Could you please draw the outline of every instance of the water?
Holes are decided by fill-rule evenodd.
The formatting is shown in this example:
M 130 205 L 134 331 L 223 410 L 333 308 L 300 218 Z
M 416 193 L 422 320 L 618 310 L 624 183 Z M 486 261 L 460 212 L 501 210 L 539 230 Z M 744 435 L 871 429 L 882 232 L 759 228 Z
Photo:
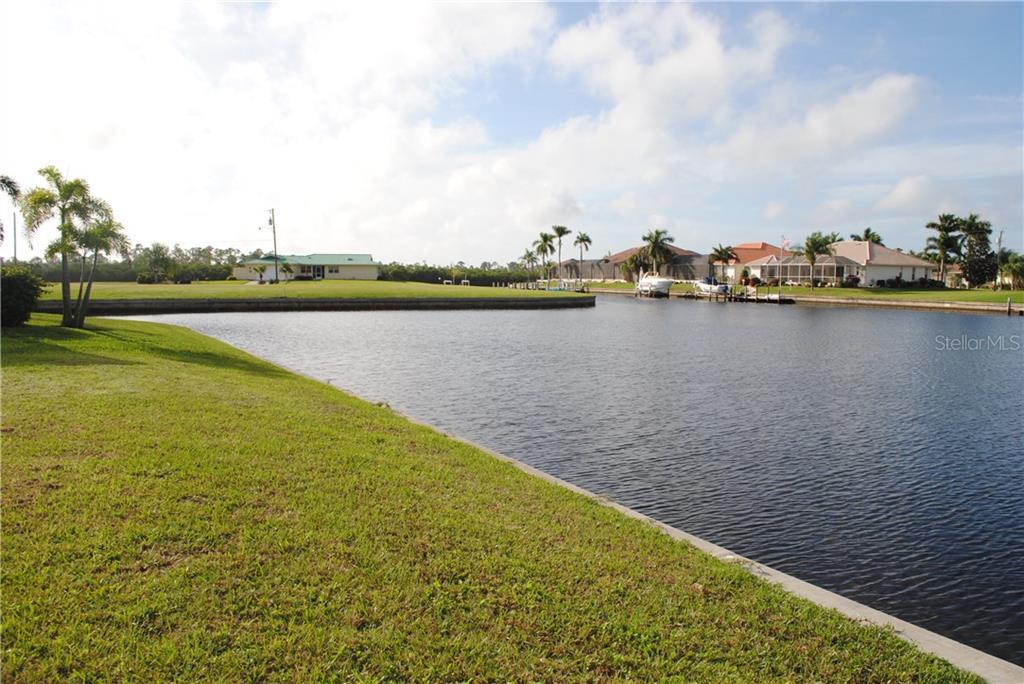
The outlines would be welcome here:
M 204 332 L 289 368 L 317 377 L 473 440 L 775 568 L 1014 662 L 1024 664 L 1024 350 L 1024 320 L 1003 317 L 919 312 L 638 300 L 606 295 L 594 309 L 556 311 L 297 313 L 154 316 Z

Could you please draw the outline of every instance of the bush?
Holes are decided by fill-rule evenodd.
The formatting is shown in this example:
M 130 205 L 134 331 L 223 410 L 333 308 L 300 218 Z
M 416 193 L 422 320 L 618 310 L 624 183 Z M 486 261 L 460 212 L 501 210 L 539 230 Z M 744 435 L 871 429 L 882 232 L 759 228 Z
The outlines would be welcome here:
M 9 267 L 3 269 L 0 275 L 0 290 L 2 301 L 0 305 L 0 325 L 7 327 L 24 325 L 29 319 L 39 297 L 48 287 L 44 281 L 26 268 L 20 267 Z
M 233 275 L 229 275 L 224 279 L 228 281 L 234 281 L 238 279 Z
M 313 276 L 306 274 L 299 274 L 294 276 L 293 280 L 298 281 L 313 281 Z
M 761 286 L 762 282 L 760 278 L 756 276 L 749 278 L 749 284 L 752 286 L 756 287 Z
M 136 277 L 136 282 L 139 284 L 155 284 L 156 282 L 155 276 L 151 273 L 147 272 L 140 272 Z
M 857 276 L 849 276 L 841 283 L 841 287 L 848 288 L 855 288 L 859 286 L 860 282 L 860 278 Z

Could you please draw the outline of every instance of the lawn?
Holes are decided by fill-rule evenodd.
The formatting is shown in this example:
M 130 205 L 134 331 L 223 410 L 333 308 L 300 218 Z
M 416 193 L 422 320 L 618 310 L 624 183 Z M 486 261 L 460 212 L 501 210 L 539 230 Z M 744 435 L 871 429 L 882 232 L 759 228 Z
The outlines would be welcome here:
M 957 302 L 1005 304 L 1008 298 L 1016 304 L 1024 304 L 1024 291 L 995 291 L 988 289 L 965 290 L 953 289 L 946 290 L 924 289 L 848 288 L 816 288 L 812 291 L 809 287 L 783 286 L 782 291 L 784 296 L 800 297 L 805 296 L 915 302 Z M 633 283 L 611 282 L 590 284 L 592 290 L 619 290 L 632 292 L 636 287 Z M 672 286 L 672 292 L 693 292 L 693 285 L 677 283 Z M 762 296 L 770 293 L 775 295 L 778 291 L 777 287 L 768 288 L 763 286 L 758 290 Z
M 98 282 L 93 285 L 92 300 L 211 298 L 272 298 L 279 297 L 312 298 L 491 298 L 565 296 L 579 296 L 574 293 L 520 290 L 496 287 L 444 285 L 424 283 L 384 281 L 322 280 L 259 285 L 245 281 L 196 281 L 189 285 L 169 284 L 147 285 L 123 282 Z M 60 299 L 60 283 L 53 283 L 41 299 Z M 73 287 L 72 296 L 77 292 Z
M 541 680 L 923 682 L 978 681 L 879 628 L 860 626 L 581 496 L 540 480 L 473 448 L 372 405 L 184 329 L 152 323 L 95 319 L 85 331 L 57 328 L 55 316 L 36 315 L 28 328 L 3 331 L 2 626 L 4 682 L 53 680 L 382 681 Z

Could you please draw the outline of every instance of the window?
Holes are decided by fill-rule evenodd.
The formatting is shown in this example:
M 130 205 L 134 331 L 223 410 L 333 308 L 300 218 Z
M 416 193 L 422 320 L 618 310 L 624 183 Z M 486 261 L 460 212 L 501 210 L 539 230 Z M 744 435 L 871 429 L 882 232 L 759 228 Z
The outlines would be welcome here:
M 332 273 L 336 274 L 339 273 L 339 267 L 337 266 L 329 266 L 328 269 L 328 273 Z
M 308 274 L 312 273 L 312 270 L 310 266 L 306 265 L 301 265 L 300 268 L 300 273 L 303 274 Z

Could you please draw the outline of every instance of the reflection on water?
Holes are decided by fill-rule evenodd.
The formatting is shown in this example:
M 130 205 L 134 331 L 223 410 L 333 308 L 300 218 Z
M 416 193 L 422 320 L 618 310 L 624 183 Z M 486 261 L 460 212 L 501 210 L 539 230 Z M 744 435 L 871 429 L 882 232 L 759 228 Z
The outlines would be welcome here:
M 471 439 L 773 567 L 1015 662 L 1024 663 L 1024 466 L 1021 426 L 1024 415 L 1024 326 L 1019 319 L 937 313 L 636 300 L 601 296 L 596 309 L 557 311 L 301 313 L 173 315 L 157 319 L 184 324 L 290 368 L 312 375 Z M 952 349 L 948 339 L 1002 339 L 983 349 Z

